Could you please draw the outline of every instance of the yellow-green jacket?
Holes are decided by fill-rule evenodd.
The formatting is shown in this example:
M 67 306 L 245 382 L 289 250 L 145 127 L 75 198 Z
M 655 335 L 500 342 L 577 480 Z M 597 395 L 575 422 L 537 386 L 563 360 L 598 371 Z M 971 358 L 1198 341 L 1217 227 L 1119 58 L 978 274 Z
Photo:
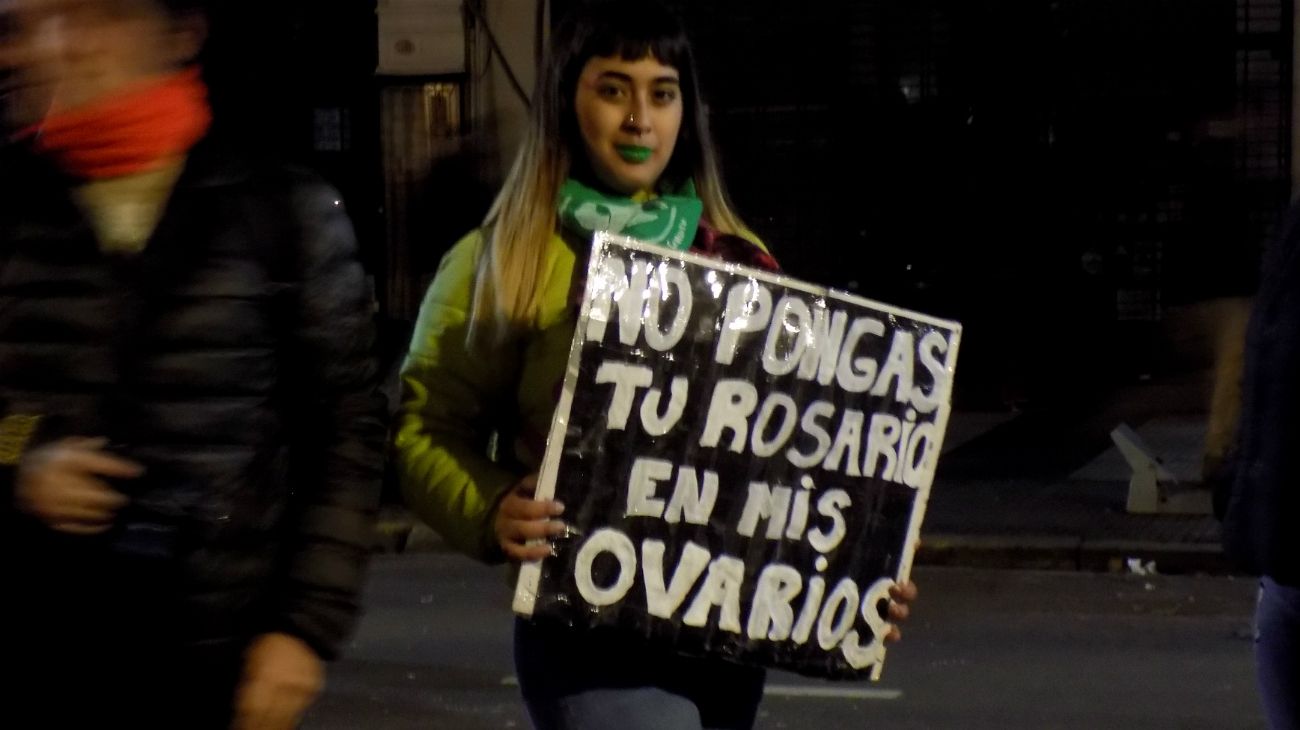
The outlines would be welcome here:
M 498 344 L 479 337 L 472 350 L 467 347 L 466 335 L 477 262 L 484 238 L 480 231 L 463 238 L 446 254 L 425 297 L 402 372 L 404 396 L 395 448 L 403 494 L 416 513 L 458 550 L 485 561 L 501 559 L 492 524 L 495 504 L 523 476 L 538 470 L 545 451 L 545 442 L 562 386 L 577 314 L 574 274 L 575 250 L 558 234 L 551 237 L 542 274 L 543 297 L 538 319 L 529 330 L 508 342 Z M 702 222 L 693 251 L 774 271 L 778 267 L 759 241 L 716 234 Z M 489 442 L 495 435 L 495 460 L 489 457 Z
M 472 350 L 467 347 L 466 334 L 477 261 L 485 237 L 476 231 L 458 242 L 445 256 L 423 302 L 402 372 L 404 394 L 396 447 L 401 488 L 409 506 L 455 548 L 483 561 L 499 558 L 491 521 L 495 504 L 521 477 L 538 469 L 562 382 L 577 317 L 570 293 L 576 257 L 574 251 L 558 234 L 551 238 L 542 275 L 543 299 L 536 327 L 506 344 L 476 341 Z M 495 434 L 497 460 L 489 459 L 489 441 Z

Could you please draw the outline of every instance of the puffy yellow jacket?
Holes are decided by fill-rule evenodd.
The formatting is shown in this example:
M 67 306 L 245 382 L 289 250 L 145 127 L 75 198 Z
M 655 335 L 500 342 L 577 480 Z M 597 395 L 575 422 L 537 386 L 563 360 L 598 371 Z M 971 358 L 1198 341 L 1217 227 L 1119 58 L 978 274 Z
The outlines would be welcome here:
M 502 344 L 477 341 L 472 349 L 467 347 L 466 336 L 477 261 L 485 236 L 475 231 L 457 243 L 444 257 L 423 302 L 402 372 L 404 396 L 396 446 L 403 495 L 413 510 L 455 548 L 481 560 L 500 559 L 491 523 L 495 503 L 525 474 L 538 470 L 563 379 L 577 314 L 570 294 L 576 257 L 573 250 L 558 234 L 551 239 L 542 276 L 544 295 L 536 327 L 521 337 Z M 495 437 L 496 460 L 489 457 L 489 442 Z
M 467 347 L 466 336 L 477 262 L 485 236 L 475 231 L 456 244 L 445 256 L 423 302 L 402 373 L 404 389 L 401 420 L 396 440 L 397 460 L 404 497 L 413 510 L 458 550 L 484 561 L 501 560 L 491 521 L 496 503 L 522 476 L 538 470 L 544 455 L 546 439 L 561 390 L 578 311 L 573 275 L 577 257 L 572 247 L 558 234 L 551 237 L 542 274 L 543 297 L 539 316 L 532 328 L 507 343 L 476 342 L 472 350 Z M 702 226 L 692 251 L 772 270 L 778 268 L 761 242 L 752 237 L 719 236 Z

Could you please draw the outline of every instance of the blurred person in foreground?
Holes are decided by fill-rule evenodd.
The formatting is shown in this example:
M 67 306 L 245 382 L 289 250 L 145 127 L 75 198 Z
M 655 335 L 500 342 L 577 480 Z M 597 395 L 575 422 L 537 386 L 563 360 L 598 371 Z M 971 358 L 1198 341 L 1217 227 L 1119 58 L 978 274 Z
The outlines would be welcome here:
M 193 0 L 11 0 L 1 5 L 6 129 L 0 160 L 0 514 L 9 616 L 5 646 L 7 713 L 50 727 L 97 726 L 292 729 L 322 688 L 324 669 L 355 621 L 379 488 L 386 427 L 384 403 L 375 388 L 370 308 L 349 222 L 334 191 L 308 174 L 248 158 L 212 130 L 207 94 L 195 61 L 205 33 L 205 16 Z
M 1228 461 L 1227 478 L 1216 486 L 1216 511 L 1223 518 L 1224 547 L 1242 568 L 1261 577 L 1256 620 L 1256 660 L 1259 685 L 1270 727 L 1274 730 L 1300 730 L 1300 449 L 1300 303 L 1300 205 L 1294 206 L 1280 227 L 1280 235 L 1265 249 L 1260 285 L 1247 331 L 1242 410 L 1235 457 Z

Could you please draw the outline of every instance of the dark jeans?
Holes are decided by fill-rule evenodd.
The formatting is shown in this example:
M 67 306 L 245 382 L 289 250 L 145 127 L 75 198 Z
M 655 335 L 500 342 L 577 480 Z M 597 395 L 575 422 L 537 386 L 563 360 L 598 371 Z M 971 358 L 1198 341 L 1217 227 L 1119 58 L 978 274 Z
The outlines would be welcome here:
M 685 657 L 649 646 L 638 638 L 601 630 L 582 632 L 520 620 L 515 623 L 515 661 L 522 692 L 533 723 L 538 730 L 739 730 L 752 728 L 762 695 L 765 671 L 720 661 Z
M 1256 658 L 1259 685 L 1271 730 L 1300 730 L 1300 588 L 1279 584 L 1265 576 L 1261 581 L 1256 621 Z

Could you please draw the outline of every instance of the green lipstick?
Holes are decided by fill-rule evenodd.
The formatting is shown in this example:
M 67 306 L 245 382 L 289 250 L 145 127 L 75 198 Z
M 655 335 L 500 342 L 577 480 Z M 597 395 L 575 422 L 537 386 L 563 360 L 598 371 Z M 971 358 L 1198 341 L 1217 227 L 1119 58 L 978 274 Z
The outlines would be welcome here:
M 621 144 L 616 146 L 616 149 L 623 160 L 630 163 L 638 164 L 646 162 L 651 156 L 653 150 L 648 147 L 637 145 L 627 145 Z

